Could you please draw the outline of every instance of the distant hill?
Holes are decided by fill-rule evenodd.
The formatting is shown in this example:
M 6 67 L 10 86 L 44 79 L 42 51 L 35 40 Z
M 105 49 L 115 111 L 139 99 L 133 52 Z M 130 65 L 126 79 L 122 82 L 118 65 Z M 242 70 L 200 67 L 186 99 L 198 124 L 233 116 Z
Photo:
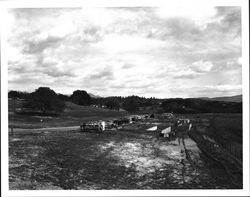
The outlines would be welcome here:
M 172 112 L 180 114 L 193 113 L 242 113 L 242 103 L 240 102 L 229 102 L 213 100 L 209 100 L 197 98 L 189 98 L 187 99 L 177 98 L 175 99 L 168 99 L 162 102 L 162 107 L 165 112 Z
M 91 93 L 88 92 L 89 96 L 92 98 L 101 98 L 101 96 L 95 95 Z
M 211 101 L 218 101 L 231 102 L 235 102 L 239 103 L 242 102 L 242 95 L 235 95 L 237 96 L 222 97 L 213 97 L 215 98 L 203 97 L 199 98 L 199 99 Z

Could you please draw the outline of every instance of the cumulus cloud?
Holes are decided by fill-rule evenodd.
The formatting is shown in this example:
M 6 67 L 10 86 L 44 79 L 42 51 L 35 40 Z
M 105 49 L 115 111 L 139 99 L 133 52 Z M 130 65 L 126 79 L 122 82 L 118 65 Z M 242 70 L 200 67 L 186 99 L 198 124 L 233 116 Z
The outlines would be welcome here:
M 191 64 L 190 68 L 195 71 L 199 73 L 205 73 L 211 71 L 211 70 L 213 67 L 214 66 L 210 61 L 204 62 L 201 60 L 202 61 L 198 61 Z
M 124 69 L 129 69 L 134 67 L 136 65 L 130 64 L 125 64 L 121 67 Z
M 206 6 L 198 8 L 194 6 L 179 6 L 174 9 L 171 7 L 163 7 L 157 8 L 156 13 L 162 18 L 185 18 L 183 19 L 187 18 L 195 22 L 196 25 L 201 28 L 205 28 L 207 24 L 213 21 L 215 19 L 213 18 L 216 14 L 216 10 L 215 7 L 210 6 Z
M 239 60 L 241 56 L 241 7 L 181 7 L 165 7 L 93 8 L 41 8 L 9 9 L 8 61 L 9 89 L 32 91 L 38 87 L 47 85 L 54 89 L 68 94 L 77 89 L 84 89 L 102 96 L 138 94 L 142 96 L 171 97 L 213 94 L 217 96 L 221 95 L 241 93 L 241 64 Z M 187 83 L 187 88 L 181 85 Z M 201 84 L 200 88 L 194 85 Z M 181 89 L 175 88 L 179 85 Z
M 109 79 L 113 79 L 113 73 L 109 68 L 105 68 L 107 69 L 104 69 L 100 71 L 99 70 L 95 72 L 97 73 L 93 73 L 89 75 L 88 75 L 87 79 L 91 81 L 92 80 L 100 80 L 107 79 L 105 80 Z
M 26 53 L 40 53 L 45 49 L 52 46 L 53 45 L 57 44 L 61 39 L 62 38 L 48 36 L 44 37 L 41 37 L 43 38 L 37 37 L 30 40 L 27 40 L 24 47 L 23 51 Z
M 198 85 L 192 86 L 184 85 L 180 87 L 171 88 L 171 91 L 180 94 L 184 94 L 185 96 L 183 97 L 213 97 L 228 96 L 240 94 L 242 90 L 242 86 L 240 85 L 215 85 L 197 86 Z
M 198 73 L 193 71 L 190 69 L 186 70 L 181 70 L 177 72 L 174 74 L 174 78 L 185 79 L 183 78 L 189 79 L 193 79 L 199 76 L 199 75 Z

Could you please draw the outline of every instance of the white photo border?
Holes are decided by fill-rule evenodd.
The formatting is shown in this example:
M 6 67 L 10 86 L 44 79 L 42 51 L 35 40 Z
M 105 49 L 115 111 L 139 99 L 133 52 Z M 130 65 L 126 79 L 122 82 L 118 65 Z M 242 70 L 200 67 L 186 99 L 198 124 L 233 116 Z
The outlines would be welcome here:
M 1 132 L 1 172 L 2 195 L 5 196 L 84 196 L 246 196 L 250 195 L 249 182 L 249 110 L 249 4 L 248 0 L 174 0 L 176 1 L 168 0 L 83 0 L 79 1 L 75 0 L 67 1 L 63 0 L 59 1 L 51 0 L 36 0 L 30 1 L 21 0 L 17 1 L 0 1 L 1 53 Z M 242 80 L 243 102 L 243 174 L 243 189 L 213 190 L 132 190 L 29 190 L 9 190 L 8 171 L 8 90 L 8 76 L 7 53 L 6 49 L 7 43 L 7 36 L 5 28 L 8 24 L 4 17 L 8 8 L 32 8 L 81 7 L 134 7 L 138 6 L 143 7 L 155 7 L 168 6 L 171 5 L 180 5 L 184 6 L 197 5 L 207 6 L 205 5 L 224 6 L 241 6 L 242 20 Z

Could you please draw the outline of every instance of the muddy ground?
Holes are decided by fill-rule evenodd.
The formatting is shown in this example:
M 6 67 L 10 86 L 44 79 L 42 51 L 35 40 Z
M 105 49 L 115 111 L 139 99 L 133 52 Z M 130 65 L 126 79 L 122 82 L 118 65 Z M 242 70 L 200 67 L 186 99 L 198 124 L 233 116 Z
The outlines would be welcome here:
M 55 189 L 133 189 L 206 189 L 235 188 L 228 177 L 223 167 L 201 152 L 194 141 L 188 137 L 187 133 L 178 133 L 175 138 L 169 140 L 159 137 L 159 133 L 154 131 L 145 131 L 145 129 L 139 129 L 137 130 L 131 130 L 107 131 L 104 133 L 98 133 L 94 131 L 83 133 L 77 130 L 65 131 L 58 130 L 52 131 L 16 133 L 9 138 L 9 186 L 11 190 L 21 189 L 37 190 L 46 189 L 50 190 Z

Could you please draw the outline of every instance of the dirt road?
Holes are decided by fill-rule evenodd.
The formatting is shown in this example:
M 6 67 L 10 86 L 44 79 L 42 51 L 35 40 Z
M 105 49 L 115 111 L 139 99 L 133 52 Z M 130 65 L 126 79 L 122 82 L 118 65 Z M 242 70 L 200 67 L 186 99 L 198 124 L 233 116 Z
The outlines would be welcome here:
M 18 133 L 25 133 L 29 132 L 27 133 L 38 132 L 43 132 L 56 131 L 60 130 L 61 131 L 65 131 L 76 130 L 80 128 L 79 126 L 69 126 L 67 127 L 54 127 L 42 128 L 30 129 L 14 128 L 13 132 L 15 133 L 13 134 Z M 10 133 L 10 128 L 9 131 Z

